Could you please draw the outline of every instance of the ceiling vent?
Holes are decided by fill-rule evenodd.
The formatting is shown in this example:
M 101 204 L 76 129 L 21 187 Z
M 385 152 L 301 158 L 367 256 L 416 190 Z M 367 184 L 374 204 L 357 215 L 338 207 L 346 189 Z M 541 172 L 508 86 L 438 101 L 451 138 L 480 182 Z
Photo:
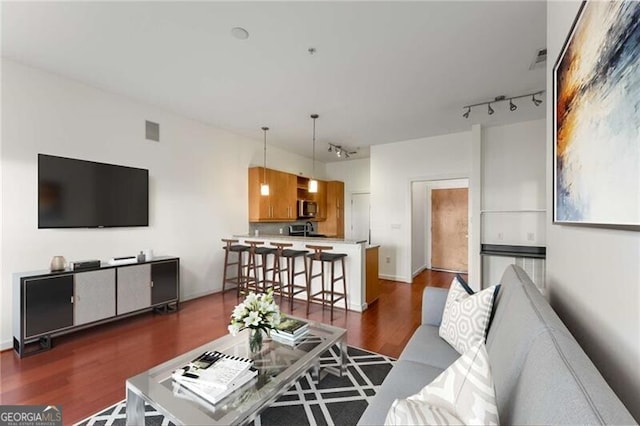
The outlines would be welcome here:
M 546 63 L 547 57 L 547 50 L 546 48 L 542 48 L 537 51 L 529 69 L 532 70 L 536 68 L 544 67 Z

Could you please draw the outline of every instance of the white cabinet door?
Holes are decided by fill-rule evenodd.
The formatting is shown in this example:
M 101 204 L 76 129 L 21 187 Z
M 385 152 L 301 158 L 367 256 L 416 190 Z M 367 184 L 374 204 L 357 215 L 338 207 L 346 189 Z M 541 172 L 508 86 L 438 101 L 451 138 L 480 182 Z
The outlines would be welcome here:
M 117 268 L 117 314 L 119 315 L 149 307 L 151 304 L 151 264 L 142 264 Z
M 79 325 L 88 323 L 115 316 L 115 269 L 102 270 L 83 272 L 75 274 L 74 281 L 74 325 Z

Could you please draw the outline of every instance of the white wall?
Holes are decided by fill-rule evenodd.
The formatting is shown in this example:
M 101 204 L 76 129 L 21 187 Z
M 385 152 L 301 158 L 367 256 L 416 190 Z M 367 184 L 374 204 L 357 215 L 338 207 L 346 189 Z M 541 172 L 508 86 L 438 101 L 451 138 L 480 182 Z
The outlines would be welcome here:
M 411 282 L 412 277 L 411 262 L 411 181 L 437 180 L 469 177 L 471 166 L 471 131 L 374 146 L 371 147 L 371 213 L 372 243 L 380 244 L 380 277 L 406 282 Z
M 412 249 L 411 251 L 412 263 L 411 269 L 413 278 L 427 267 L 427 204 L 428 182 L 412 182 L 412 224 L 411 228 L 412 244 Z
M 603 228 L 559 225 L 552 224 L 552 208 L 547 211 L 547 285 L 550 302 L 613 389 L 638 421 L 640 421 L 640 377 L 638 370 L 640 359 L 640 234 L 636 232 Z M 547 93 L 552 93 L 552 68 L 570 29 L 581 2 L 569 2 L 549 2 L 547 8 L 547 21 L 548 75 Z M 547 156 L 547 198 L 549 207 L 553 205 L 552 177 L 553 166 L 551 154 Z M 552 107 L 547 105 L 547 146 L 552 150 Z
M 536 120 L 509 125 L 484 128 L 482 139 L 482 242 L 492 244 L 533 245 L 545 245 L 546 224 L 545 220 L 546 194 L 546 120 Z
M 1 348 L 9 348 L 11 340 L 11 276 L 12 272 L 47 269 L 53 255 L 64 255 L 67 260 L 101 259 L 134 254 L 147 247 L 157 253 L 181 257 L 181 298 L 186 299 L 221 290 L 222 254 L 220 238 L 248 230 L 247 166 L 251 163 L 262 163 L 261 123 L 256 123 L 256 140 L 247 139 L 114 94 L 107 93 L 68 79 L 3 59 L 2 80 L 2 214 L 1 271 Z M 150 174 L 150 226 L 145 228 L 51 230 L 37 230 L 37 153 L 42 153 L 147 168 Z M 310 160 L 269 147 L 271 167 L 307 173 L 312 169 Z M 144 140 L 145 119 L 160 123 L 160 143 Z
M 357 193 L 370 193 L 370 158 L 365 159 L 347 160 L 329 163 L 326 164 L 326 176 L 327 180 L 334 180 L 343 181 L 345 185 L 344 191 L 345 195 L 344 205 L 345 207 L 345 238 L 349 239 L 353 238 L 351 227 L 352 213 L 350 206 L 350 202 L 352 194 Z

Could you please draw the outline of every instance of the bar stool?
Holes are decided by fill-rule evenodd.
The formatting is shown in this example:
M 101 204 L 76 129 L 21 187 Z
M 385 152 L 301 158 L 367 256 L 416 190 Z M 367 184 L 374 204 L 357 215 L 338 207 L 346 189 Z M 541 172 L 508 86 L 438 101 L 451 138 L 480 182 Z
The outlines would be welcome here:
M 333 321 L 333 307 L 339 300 L 344 299 L 345 309 L 345 315 L 347 311 L 347 295 L 345 269 L 345 259 L 348 254 L 342 253 L 328 253 L 327 250 L 333 250 L 333 246 L 306 245 L 306 247 L 315 251 L 307 255 L 309 259 L 308 284 L 307 314 L 308 316 L 310 303 L 313 301 L 322 303 L 323 307 L 330 306 L 331 316 L 331 321 Z M 324 268 L 325 264 L 330 264 L 331 270 L 331 278 L 329 288 L 326 288 Z M 311 290 L 313 278 L 321 277 L 320 291 L 312 293 Z M 335 277 L 335 265 L 339 260 L 341 264 L 342 274 L 340 277 Z M 335 282 L 342 280 L 343 286 L 343 293 L 335 291 Z M 313 266 L 314 262 L 320 262 L 321 271 L 313 276 Z
M 292 247 L 293 243 L 283 243 L 275 242 L 270 245 L 277 247 L 274 260 L 273 277 L 273 281 L 279 284 L 281 303 L 283 297 L 289 298 L 290 310 L 293 311 L 293 306 L 294 296 L 301 293 L 307 292 L 308 285 L 307 266 L 305 255 L 309 254 L 308 250 L 303 250 L 285 249 L 285 247 Z M 296 271 L 296 259 L 301 257 L 303 261 L 304 270 Z M 295 277 L 303 274 L 305 277 L 305 285 L 295 284 Z M 287 280 L 283 283 L 282 275 L 283 271 L 287 273 Z M 287 265 L 283 268 L 281 263 L 284 258 Z
M 258 293 L 266 293 L 269 288 L 273 288 L 274 292 L 279 291 L 279 285 L 277 289 L 274 280 L 267 280 L 267 272 L 274 272 L 275 264 L 275 256 L 278 249 L 262 246 L 264 241 L 257 241 L 245 240 L 245 243 L 249 244 L 249 256 L 247 266 L 247 273 L 242 286 L 248 291 L 252 290 Z M 268 255 L 274 255 L 274 262 L 269 269 L 267 259 Z M 257 255 L 262 259 L 260 264 L 257 263 Z M 262 275 L 257 274 L 260 268 Z M 253 277 L 250 276 L 253 271 Z
M 246 245 L 236 244 L 240 241 L 236 239 L 221 239 L 226 244 L 223 248 L 225 251 L 223 270 L 222 292 L 224 292 L 227 283 L 234 284 L 237 291 L 237 295 L 239 296 L 244 274 L 243 273 L 244 264 L 243 263 L 243 253 L 248 252 L 250 247 Z M 228 277 L 228 268 L 237 264 L 237 272 L 235 277 Z M 229 253 L 237 253 L 236 262 L 230 262 L 230 258 Z

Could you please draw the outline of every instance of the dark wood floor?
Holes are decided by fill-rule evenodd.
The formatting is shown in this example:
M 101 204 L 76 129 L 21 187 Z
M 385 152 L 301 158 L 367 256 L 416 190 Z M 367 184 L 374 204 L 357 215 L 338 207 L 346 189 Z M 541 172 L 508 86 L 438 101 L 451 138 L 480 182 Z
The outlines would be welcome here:
M 232 290 L 223 294 L 219 293 L 183 303 L 178 313 L 165 315 L 145 314 L 54 339 L 54 348 L 47 352 L 20 359 L 11 351 L 0 352 L 0 405 L 15 404 L 62 405 L 65 425 L 76 422 L 124 398 L 126 379 L 227 333 L 227 326 L 231 310 L 239 302 Z M 426 286 L 448 287 L 454 274 L 430 271 L 425 271 L 416 277 L 412 285 L 391 281 L 381 280 L 381 294 L 379 300 L 363 313 L 336 311 L 333 324 L 348 329 L 348 344 L 394 357 L 398 356 L 420 322 L 422 289 Z M 330 324 L 329 312 L 313 304 L 308 318 Z M 298 302 L 290 313 L 287 304 L 284 312 L 305 318 L 305 305 Z

